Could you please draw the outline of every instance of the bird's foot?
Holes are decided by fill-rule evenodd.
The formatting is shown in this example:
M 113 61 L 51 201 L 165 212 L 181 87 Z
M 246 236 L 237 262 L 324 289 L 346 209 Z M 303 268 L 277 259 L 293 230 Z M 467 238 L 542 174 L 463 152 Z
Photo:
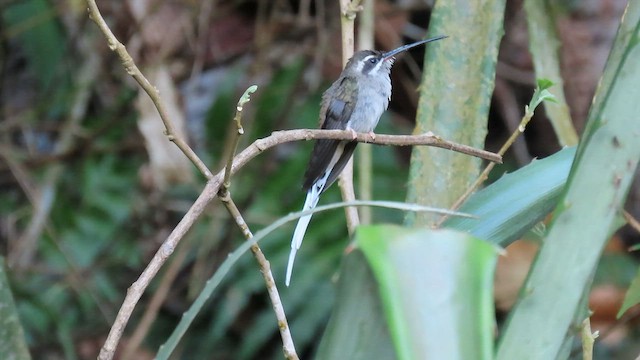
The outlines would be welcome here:
M 351 129 L 348 130 L 350 131 L 352 136 L 352 140 L 356 140 L 357 138 L 357 132 L 355 130 Z
M 376 137 L 375 133 L 372 131 L 371 130 L 368 134 L 371 139 L 372 142 L 375 141 Z

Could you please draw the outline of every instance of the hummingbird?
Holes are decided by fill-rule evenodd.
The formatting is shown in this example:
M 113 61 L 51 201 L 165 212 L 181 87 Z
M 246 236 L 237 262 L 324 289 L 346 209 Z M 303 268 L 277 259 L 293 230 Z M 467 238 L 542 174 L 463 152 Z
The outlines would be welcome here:
M 369 133 L 374 136 L 373 131 L 377 125 L 381 116 L 387 108 L 391 97 L 391 87 L 390 72 L 396 55 L 413 47 L 446 38 L 445 35 L 408 44 L 387 52 L 368 50 L 358 51 L 351 57 L 337 80 L 323 93 L 319 116 L 322 130 L 350 130 L 356 139 L 356 133 Z M 358 143 L 354 141 L 319 139 L 315 142 L 304 178 L 303 188 L 307 193 L 303 211 L 315 208 L 322 193 L 333 184 L 351 157 Z M 305 233 L 313 214 L 300 217 L 293 235 L 287 269 L 285 285 L 289 286 L 296 253 L 300 247 Z

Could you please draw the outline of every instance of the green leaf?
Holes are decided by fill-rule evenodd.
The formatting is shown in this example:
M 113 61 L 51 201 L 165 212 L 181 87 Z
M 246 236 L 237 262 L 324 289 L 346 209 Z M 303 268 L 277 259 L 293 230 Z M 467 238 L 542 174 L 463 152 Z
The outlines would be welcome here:
M 392 360 L 396 358 L 395 352 L 389 333 L 380 298 L 378 293 L 376 281 L 360 250 L 354 250 L 345 256 L 341 268 L 341 273 L 337 286 L 337 300 L 317 351 L 315 360 L 328 360 L 341 359 L 360 360 L 379 359 Z
M 634 245 L 633 245 L 629 247 L 628 251 L 633 252 L 631 251 L 636 251 L 640 250 L 640 244 L 636 244 Z
M 640 156 L 640 149 L 637 145 L 640 126 L 636 116 L 640 111 L 640 87 L 640 67 L 637 60 L 640 56 L 640 47 L 634 42 L 640 35 L 640 2 L 629 2 L 600 86 L 596 95 L 584 133 L 562 198 L 554 213 L 554 218 L 515 307 L 511 313 L 499 343 L 496 359 L 554 359 L 559 355 L 567 333 L 571 334 L 572 325 L 581 320 L 574 317 L 582 309 L 580 304 L 586 289 L 591 286 L 591 280 L 602 251 L 624 202 Z
M 36 75 L 41 87 L 46 88 L 53 86 L 56 79 L 61 72 L 62 60 L 66 54 L 64 37 L 59 24 L 55 21 L 56 10 L 47 0 L 25 0 L 12 3 L 2 11 L 3 18 L 11 28 L 12 32 L 8 34 L 18 38 L 28 60 L 29 65 Z
M 540 90 L 544 90 L 548 89 L 554 85 L 556 84 L 552 81 L 548 79 L 544 78 L 539 78 L 536 80 L 537 86 Z
M 12 293 L 5 272 L 5 262 L 3 257 L 0 257 L 0 319 L 2 319 L 2 326 L 0 326 L 0 354 L 3 354 L 3 358 L 21 360 L 26 360 L 31 358 L 29 352 L 25 339 L 24 331 L 18 315 Z
M 444 227 L 469 232 L 475 236 L 505 248 L 540 221 L 556 206 L 566 182 L 576 150 L 576 147 L 564 149 L 553 155 L 541 160 L 535 160 L 528 165 L 504 176 L 487 187 L 472 195 L 466 203 L 460 208 L 461 212 L 473 215 L 477 218 L 450 218 L 444 223 Z
M 627 291 L 622 305 L 617 314 L 618 319 L 628 310 L 635 305 L 640 303 L 640 268 L 636 276 L 633 280 Z
M 553 94 L 546 89 L 554 84 L 550 81 L 545 79 L 538 79 L 538 87 L 536 88 L 528 106 L 527 107 L 527 112 L 533 112 L 537 107 L 538 105 L 544 101 L 548 101 L 552 102 L 557 103 L 557 100 Z
M 493 329 L 495 325 L 493 303 L 493 274 L 497 252 L 496 248 L 467 234 L 444 230 L 412 229 L 388 225 L 358 227 L 355 240 L 362 250 L 379 284 L 379 292 L 397 354 L 399 359 L 435 359 L 443 357 L 465 359 L 490 359 L 493 355 Z

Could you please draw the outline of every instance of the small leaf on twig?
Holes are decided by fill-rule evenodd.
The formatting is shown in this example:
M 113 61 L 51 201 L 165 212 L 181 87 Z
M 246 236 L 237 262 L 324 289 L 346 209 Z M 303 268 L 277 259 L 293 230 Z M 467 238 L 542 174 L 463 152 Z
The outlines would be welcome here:
M 552 81 L 548 79 L 541 78 L 537 80 L 537 86 L 535 90 L 531 100 L 528 106 L 528 111 L 533 112 L 537 106 L 544 101 L 548 101 L 552 102 L 557 103 L 556 97 L 547 90 L 555 84 Z
M 242 109 L 243 105 L 250 101 L 250 95 L 256 91 L 258 87 L 257 85 L 252 85 L 245 91 L 239 100 L 237 105 L 237 109 L 238 111 L 242 111 Z

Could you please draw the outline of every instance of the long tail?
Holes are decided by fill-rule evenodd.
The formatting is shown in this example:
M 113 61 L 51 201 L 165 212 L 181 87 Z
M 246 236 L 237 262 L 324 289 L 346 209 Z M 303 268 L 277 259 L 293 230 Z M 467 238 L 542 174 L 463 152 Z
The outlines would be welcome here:
M 289 286 L 296 254 L 301 245 L 307 228 L 313 214 L 308 214 L 299 218 L 291 243 L 291 249 L 288 262 L 285 283 L 287 287 Z M 316 207 L 321 193 L 324 188 L 329 172 L 327 171 L 324 176 L 311 186 L 307 193 L 306 199 L 302 211 L 310 210 Z
M 340 142 L 337 146 L 331 159 L 327 167 L 321 177 L 316 180 L 310 187 L 307 193 L 306 199 L 302 211 L 310 210 L 315 208 L 318 202 L 321 193 L 324 191 L 325 187 L 330 186 L 344 166 L 339 164 L 344 155 L 345 147 L 349 145 L 348 154 L 343 162 L 345 163 L 351 155 L 357 143 L 353 143 L 353 145 L 345 144 L 345 142 Z M 296 254 L 301 246 L 305 233 L 313 214 L 311 214 L 300 217 L 294 232 L 291 244 L 291 249 L 288 262 L 285 283 L 287 287 L 289 286 Z M 334 169 L 337 165 L 339 167 Z

